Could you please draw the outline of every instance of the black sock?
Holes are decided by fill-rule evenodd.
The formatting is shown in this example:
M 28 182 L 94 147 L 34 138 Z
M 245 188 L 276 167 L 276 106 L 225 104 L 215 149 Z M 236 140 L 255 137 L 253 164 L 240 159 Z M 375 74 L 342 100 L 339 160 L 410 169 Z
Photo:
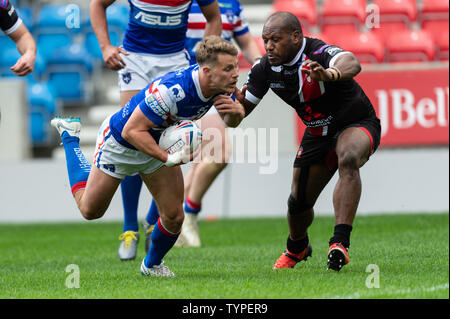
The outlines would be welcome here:
M 288 251 L 292 253 L 297 254 L 303 251 L 307 246 L 309 242 L 309 239 L 307 235 L 306 236 L 306 237 L 300 240 L 296 240 L 296 241 L 290 239 L 290 236 L 288 236 L 287 243 L 287 247 Z
M 350 244 L 350 234 L 352 230 L 352 226 L 345 224 L 339 224 L 334 227 L 334 233 L 333 237 L 329 240 L 329 245 L 332 245 L 334 243 L 341 243 L 348 251 Z

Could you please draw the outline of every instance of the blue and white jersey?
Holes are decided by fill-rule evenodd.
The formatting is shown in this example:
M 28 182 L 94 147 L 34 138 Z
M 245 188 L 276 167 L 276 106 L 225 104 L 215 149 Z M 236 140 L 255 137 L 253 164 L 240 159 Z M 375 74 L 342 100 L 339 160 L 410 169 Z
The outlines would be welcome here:
M 124 49 L 131 52 L 151 54 L 168 54 L 182 51 L 184 48 L 189 12 L 193 0 L 128 0 L 130 7 L 130 16 L 123 42 Z M 197 0 L 200 6 L 207 6 L 216 0 Z
M 241 3 L 237 0 L 218 0 L 218 3 L 221 15 L 222 25 L 222 32 L 221 37 L 230 42 L 235 37 L 245 34 L 249 32 L 248 22 L 243 13 Z M 206 24 L 206 20 L 201 11 L 198 3 L 194 2 L 191 7 L 188 19 L 188 26 L 186 36 L 186 43 L 185 47 L 191 56 L 191 64 L 196 63 L 195 56 L 195 48 L 198 42 L 202 40 L 204 36 Z
M 164 129 L 178 120 L 194 120 L 198 119 L 202 116 L 212 107 L 214 97 L 220 94 L 206 98 L 202 95 L 199 79 L 199 67 L 197 64 L 186 68 L 168 73 L 165 75 L 156 79 L 137 94 L 120 110 L 111 116 L 110 123 L 110 129 L 115 139 L 122 145 L 132 149 L 136 149 L 122 138 L 121 134 L 126 123 L 137 106 L 146 116 L 157 126 L 148 131 L 158 143 L 161 134 Z

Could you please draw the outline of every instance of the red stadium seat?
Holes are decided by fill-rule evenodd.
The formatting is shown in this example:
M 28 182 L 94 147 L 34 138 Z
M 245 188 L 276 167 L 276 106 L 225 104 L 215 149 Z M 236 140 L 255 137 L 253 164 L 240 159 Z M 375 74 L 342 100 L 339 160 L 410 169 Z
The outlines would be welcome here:
M 296 16 L 300 21 L 302 25 L 306 29 L 310 29 L 317 25 L 318 20 L 317 9 L 315 0 L 275 0 L 272 5 L 273 12 L 286 11 L 290 12 Z
M 379 27 L 373 28 L 371 29 L 373 34 L 376 35 L 383 44 L 384 46 L 387 39 L 393 32 L 404 31 L 405 31 L 409 29 L 407 25 L 403 22 L 380 22 L 380 23 Z
M 421 9 L 420 13 L 420 17 L 421 21 L 430 20 L 447 20 L 448 22 L 449 16 L 449 0 L 423 0 Z
M 423 23 L 422 30 L 426 31 L 429 35 L 434 41 L 437 48 L 437 55 L 438 59 L 443 60 L 449 60 L 449 20 L 428 20 Z
M 333 32 L 338 33 L 357 31 L 365 22 L 366 16 L 366 0 L 325 0 L 322 6 L 321 19 L 322 31 L 329 33 Z
M 385 43 L 388 37 L 394 32 L 408 29 L 417 19 L 418 14 L 416 0 L 374 0 L 373 4 L 379 11 L 380 18 L 379 20 L 380 24 L 379 28 L 373 28 L 373 32 L 377 35 L 382 42 Z
M 422 30 L 405 30 L 403 31 L 394 32 L 387 38 L 386 45 L 388 52 L 387 57 L 389 62 L 414 62 L 433 61 L 435 58 L 435 46 L 433 41 L 428 34 L 428 33 Z
M 411 22 L 417 21 L 417 14 L 418 16 L 416 0 L 374 0 L 373 4 L 379 8 L 380 18 L 380 22 L 403 22 L 409 26 Z
M 355 33 L 346 34 L 346 36 L 337 38 L 335 40 L 332 44 L 335 44 L 347 51 L 351 51 L 358 59 L 362 63 L 379 63 L 383 62 L 385 56 L 384 52 L 384 48 L 380 40 L 373 33 L 369 32 L 353 32 Z

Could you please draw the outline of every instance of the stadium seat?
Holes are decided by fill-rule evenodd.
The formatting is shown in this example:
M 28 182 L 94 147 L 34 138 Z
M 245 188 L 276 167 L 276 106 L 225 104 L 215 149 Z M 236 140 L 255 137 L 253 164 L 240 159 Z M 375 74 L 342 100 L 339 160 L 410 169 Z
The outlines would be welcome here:
M 449 0 L 422 0 L 422 6 L 420 12 L 420 19 L 422 22 L 428 20 L 449 20 Z
M 379 8 L 380 18 L 380 22 L 403 22 L 408 25 L 413 22 L 417 20 L 417 16 L 418 16 L 416 0 L 374 0 L 373 3 L 375 5 Z
M 48 123 L 47 117 L 41 112 L 31 112 L 29 116 L 29 134 L 31 141 L 34 146 L 42 145 L 43 144 L 47 144 L 49 135 L 47 122 Z
M 74 37 L 80 34 L 82 23 L 80 16 L 80 26 L 78 27 L 75 25 L 67 24 L 73 22 L 69 17 L 71 7 L 67 5 L 47 5 L 42 7 L 37 16 L 34 33 L 38 47 L 44 58 L 50 57 L 54 52 L 57 49 L 64 46 L 69 46 L 73 41 Z
M 302 28 L 309 30 L 313 27 L 317 25 L 318 21 L 317 9 L 315 0 L 275 0 L 272 5 L 273 12 L 286 11 L 290 12 L 296 16 L 300 21 L 302 25 Z
M 435 58 L 435 48 L 433 40 L 430 37 L 427 32 L 420 30 L 406 30 L 394 32 L 386 39 L 386 44 L 388 52 L 387 55 L 388 62 L 414 62 L 433 61 Z
M 392 32 L 403 31 L 411 28 L 413 24 L 417 21 L 417 16 L 418 16 L 416 0 L 374 0 L 373 4 L 379 8 L 380 20 L 380 27 L 372 30 L 384 44 Z
M 437 48 L 437 58 L 441 60 L 449 60 L 449 20 L 425 20 L 423 24 L 422 30 L 426 31 L 429 35 L 434 41 Z
M 91 89 L 90 76 L 93 70 L 93 61 L 83 44 L 73 44 L 68 47 L 66 46 L 56 50 L 49 60 L 47 65 L 47 69 L 44 75 L 44 79 L 51 83 L 55 91 L 56 97 L 61 99 L 65 106 L 80 102 L 84 103 L 89 101 L 91 97 Z
M 335 44 L 345 50 L 350 51 L 356 56 L 361 63 L 379 63 L 383 62 L 385 55 L 383 46 L 380 40 L 373 33 L 369 32 L 353 32 L 355 33 L 350 33 L 343 37 L 336 38 L 333 44 Z
M 29 81 L 27 88 L 27 99 L 30 111 L 33 112 L 39 112 L 46 115 L 49 120 L 57 113 L 57 105 L 55 97 L 55 93 L 53 87 L 49 83 L 45 82 L 39 82 Z
M 322 32 L 330 34 L 334 33 L 338 36 L 348 32 L 357 31 L 365 23 L 366 13 L 366 0 L 324 0 L 322 7 L 321 18 Z

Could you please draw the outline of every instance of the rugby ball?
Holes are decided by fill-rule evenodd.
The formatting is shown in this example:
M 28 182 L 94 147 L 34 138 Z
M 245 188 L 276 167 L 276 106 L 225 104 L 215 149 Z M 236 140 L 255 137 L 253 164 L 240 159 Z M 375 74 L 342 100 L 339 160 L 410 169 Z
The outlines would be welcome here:
M 188 120 L 181 120 L 176 122 L 172 125 L 166 128 L 161 135 L 159 142 L 159 146 L 164 150 L 170 154 L 172 154 L 180 150 L 187 145 L 190 146 L 190 153 L 194 152 L 198 148 L 202 141 L 202 133 L 200 129 L 196 123 L 192 121 Z

